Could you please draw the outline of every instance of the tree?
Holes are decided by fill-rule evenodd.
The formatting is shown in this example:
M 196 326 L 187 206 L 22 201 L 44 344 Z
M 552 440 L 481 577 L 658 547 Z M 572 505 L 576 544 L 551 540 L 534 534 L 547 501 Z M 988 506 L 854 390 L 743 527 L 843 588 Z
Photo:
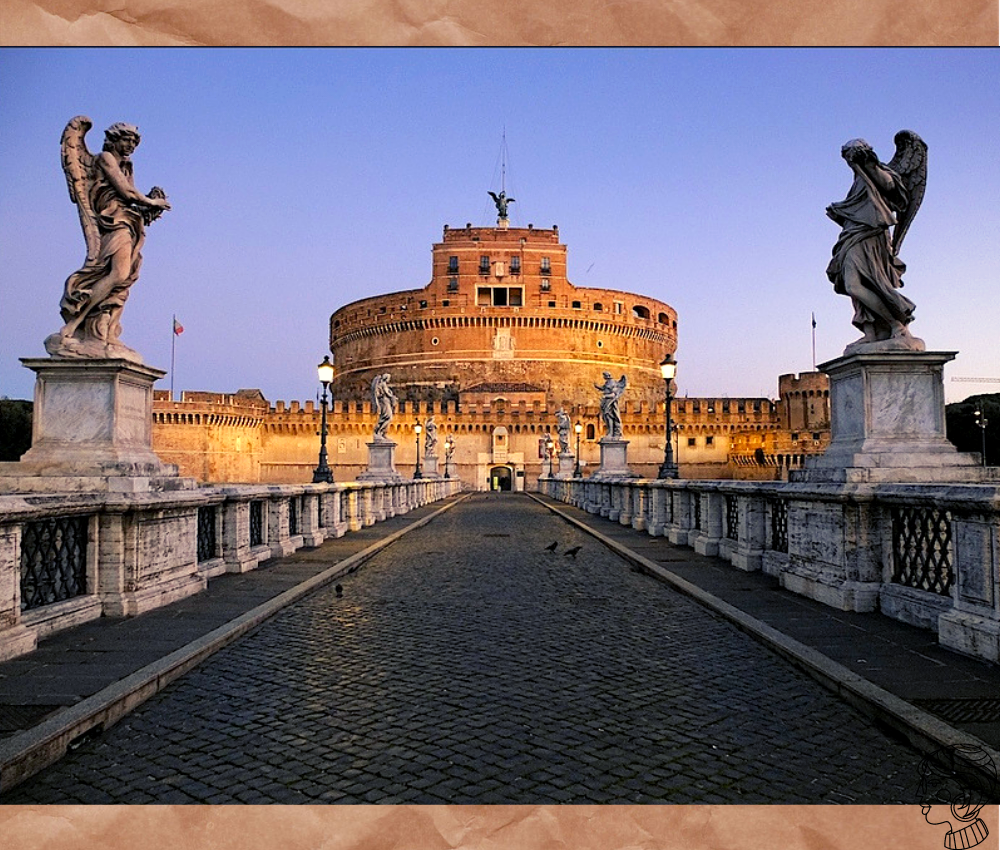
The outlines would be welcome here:
M 983 430 L 978 426 L 975 411 L 980 411 L 987 421 L 985 436 L 986 450 L 986 465 L 991 466 L 1000 466 L 1000 393 L 971 396 L 960 402 L 946 406 L 946 426 L 948 438 L 960 451 L 981 454 L 983 450 Z
M 0 461 L 17 461 L 31 447 L 32 419 L 33 404 L 29 401 L 0 398 Z

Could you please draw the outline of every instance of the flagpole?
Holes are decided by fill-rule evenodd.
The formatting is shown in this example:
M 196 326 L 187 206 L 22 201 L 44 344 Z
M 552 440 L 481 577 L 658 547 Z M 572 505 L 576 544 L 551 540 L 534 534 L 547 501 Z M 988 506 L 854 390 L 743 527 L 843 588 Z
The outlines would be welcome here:
M 811 313 L 812 335 L 812 367 L 813 371 L 816 371 L 816 325 L 815 314 Z
M 176 328 L 176 315 L 174 314 L 172 318 L 171 337 L 172 342 L 171 349 L 170 388 L 170 401 L 174 402 L 174 366 L 175 362 Z

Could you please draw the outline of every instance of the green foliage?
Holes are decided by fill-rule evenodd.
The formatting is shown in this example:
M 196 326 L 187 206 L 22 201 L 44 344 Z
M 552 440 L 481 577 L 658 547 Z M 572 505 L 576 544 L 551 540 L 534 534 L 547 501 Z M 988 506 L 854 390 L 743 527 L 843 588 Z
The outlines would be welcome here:
M 983 450 L 983 430 L 978 426 L 975 411 L 979 410 L 988 422 L 985 430 L 986 460 L 988 466 L 1000 466 L 1000 393 L 971 396 L 961 402 L 948 405 L 946 409 L 946 425 L 948 438 L 960 451 L 981 454 Z
M 29 401 L 15 400 L 0 398 L 0 461 L 17 461 L 31 447 L 32 417 L 33 404 Z

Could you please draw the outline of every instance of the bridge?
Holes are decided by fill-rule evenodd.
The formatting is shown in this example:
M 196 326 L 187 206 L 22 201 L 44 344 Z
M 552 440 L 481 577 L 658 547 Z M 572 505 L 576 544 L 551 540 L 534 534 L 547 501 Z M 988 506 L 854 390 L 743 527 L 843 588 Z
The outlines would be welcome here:
M 456 482 L 208 489 L 183 496 L 199 592 L 176 570 L 125 571 L 120 592 L 104 577 L 104 593 L 115 604 L 151 604 L 139 617 L 90 617 L 90 594 L 29 608 L 9 630 L 32 631 L 36 647 L 0 662 L 0 794 L 4 803 L 920 803 L 921 764 L 929 752 L 969 745 L 996 758 L 1000 746 L 1000 669 L 941 647 L 931 631 L 879 612 L 847 611 L 808 596 L 762 564 L 796 550 L 796 504 L 783 527 L 751 500 L 770 495 L 737 482 L 635 482 L 602 486 L 549 479 L 540 493 L 461 493 Z M 75 514 L 112 550 L 114 496 L 29 500 L 4 514 L 8 554 L 55 521 L 65 539 Z M 133 498 L 132 539 L 150 532 L 165 505 Z M 169 604 L 151 606 L 158 583 Z

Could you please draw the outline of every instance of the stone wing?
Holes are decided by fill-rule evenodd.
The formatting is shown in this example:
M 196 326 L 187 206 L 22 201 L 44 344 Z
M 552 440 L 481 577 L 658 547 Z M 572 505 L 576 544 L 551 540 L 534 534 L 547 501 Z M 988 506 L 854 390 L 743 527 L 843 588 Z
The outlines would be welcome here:
M 61 161 L 66 178 L 71 201 L 77 206 L 84 235 L 87 252 L 87 265 L 96 261 L 100 246 L 100 238 L 96 214 L 90 204 L 90 193 L 95 158 L 88 150 L 85 139 L 86 134 L 93 125 L 89 118 L 81 115 L 70 120 L 63 132 L 61 142 Z
M 898 255 L 899 249 L 913 219 L 923 200 L 926 185 L 927 163 L 927 145 L 914 131 L 902 130 L 895 135 L 896 152 L 888 167 L 898 174 L 906 187 L 908 196 L 907 206 L 898 215 L 893 235 L 893 252 Z

